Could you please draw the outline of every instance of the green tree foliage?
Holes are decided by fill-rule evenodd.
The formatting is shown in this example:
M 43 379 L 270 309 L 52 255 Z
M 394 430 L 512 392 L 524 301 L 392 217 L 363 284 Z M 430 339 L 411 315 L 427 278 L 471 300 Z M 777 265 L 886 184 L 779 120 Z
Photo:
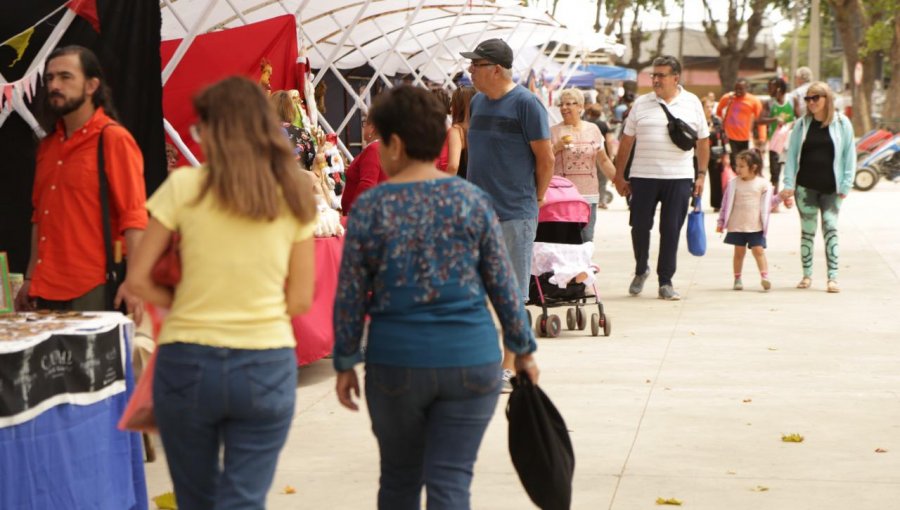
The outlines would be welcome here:
M 783 9 L 786 4 L 786 0 L 728 0 L 728 17 L 724 25 L 725 33 L 720 33 L 720 20 L 716 19 L 710 6 L 710 2 L 720 2 L 724 0 L 702 0 L 706 13 L 703 23 L 703 27 L 710 42 L 721 55 L 721 63 L 718 72 L 723 91 L 731 90 L 737 78 L 741 63 L 755 48 L 757 36 L 763 27 L 763 20 L 768 12 L 774 9 Z M 745 38 L 741 41 L 742 32 Z
M 822 34 L 823 34 L 820 69 L 822 79 L 837 77 L 841 78 L 843 74 L 843 63 L 844 59 L 839 47 L 834 47 L 832 34 L 834 30 L 833 18 L 829 16 L 823 16 Z M 785 35 L 784 40 L 780 43 L 777 54 L 778 64 L 789 74 L 794 33 L 797 32 L 798 46 L 798 66 L 809 66 L 808 54 L 809 50 L 809 29 L 808 20 L 803 20 L 801 25 Z

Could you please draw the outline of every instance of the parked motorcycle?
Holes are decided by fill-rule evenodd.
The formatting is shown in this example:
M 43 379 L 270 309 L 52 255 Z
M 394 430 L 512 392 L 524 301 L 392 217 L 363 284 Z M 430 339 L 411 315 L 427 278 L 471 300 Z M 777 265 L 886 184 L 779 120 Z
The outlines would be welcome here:
M 868 156 L 859 161 L 854 179 L 853 187 L 860 191 L 868 191 L 876 185 L 881 177 L 900 183 L 900 135 L 896 135 L 872 150 Z

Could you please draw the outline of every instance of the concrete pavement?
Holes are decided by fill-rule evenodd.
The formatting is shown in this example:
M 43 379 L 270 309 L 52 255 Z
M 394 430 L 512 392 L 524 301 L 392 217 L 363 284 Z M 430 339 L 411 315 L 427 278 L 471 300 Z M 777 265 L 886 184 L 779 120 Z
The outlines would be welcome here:
M 658 497 L 681 499 L 682 508 L 716 510 L 880 510 L 897 507 L 900 495 L 900 186 L 882 182 L 871 192 L 850 194 L 840 215 L 841 294 L 826 294 L 822 234 L 817 239 L 813 288 L 804 291 L 793 288 L 800 279 L 799 222 L 795 208 L 772 216 L 767 249 L 773 290 L 761 292 L 752 256 L 745 261 L 743 292 L 732 291 L 731 250 L 714 231 L 715 216 L 707 209 L 708 253 L 700 258 L 689 255 L 683 242 L 674 284 L 684 300 L 670 303 L 656 299 L 655 277 L 649 278 L 643 295 L 634 299 L 626 294 L 633 267 L 625 203 L 621 198 L 598 216 L 596 260 L 601 267 L 599 288 L 612 324 L 612 336 L 596 338 L 565 330 L 558 339 L 540 339 L 537 359 L 542 371 L 541 385 L 566 418 L 576 453 L 573 509 L 631 510 L 665 508 L 654 504 Z M 329 359 L 301 369 L 296 415 L 268 502 L 268 509 L 374 509 L 378 482 L 378 452 L 366 412 L 352 413 L 338 406 Z M 472 490 L 472 508 L 494 510 L 532 508 L 509 461 L 506 442 L 505 397 L 500 402 L 481 449 Z M 146 469 L 151 497 L 171 489 L 163 455 Z M 783 443 L 780 436 L 791 433 L 804 435 L 803 443 Z M 654 267 L 658 235 L 654 235 L 650 264 Z M 297 489 L 295 494 L 282 494 L 287 484 Z

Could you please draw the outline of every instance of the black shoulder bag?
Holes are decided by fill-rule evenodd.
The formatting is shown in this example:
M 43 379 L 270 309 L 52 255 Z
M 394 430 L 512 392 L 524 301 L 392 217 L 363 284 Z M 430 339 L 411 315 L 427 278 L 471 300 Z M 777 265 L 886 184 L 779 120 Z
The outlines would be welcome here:
M 668 119 L 667 127 L 671 141 L 683 151 L 690 151 L 695 147 L 698 136 L 697 131 L 685 122 L 671 114 L 664 103 L 659 102 L 665 113 Z
M 106 279 L 104 293 L 105 309 L 109 311 L 115 311 L 114 302 L 119 286 L 124 282 L 126 265 L 124 259 L 117 262 L 114 255 L 112 235 L 109 199 L 109 185 L 107 175 L 105 171 L 105 160 L 103 146 L 103 134 L 106 128 L 115 123 L 110 123 L 101 128 L 98 141 L 98 166 L 100 201 L 106 260 Z

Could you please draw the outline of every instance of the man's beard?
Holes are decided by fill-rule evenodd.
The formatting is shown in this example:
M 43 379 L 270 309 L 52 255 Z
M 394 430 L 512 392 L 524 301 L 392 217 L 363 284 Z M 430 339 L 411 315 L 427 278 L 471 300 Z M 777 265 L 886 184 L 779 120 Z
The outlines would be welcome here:
M 52 100 L 56 97 L 64 97 L 60 95 L 56 95 L 48 97 L 48 108 L 53 114 L 59 117 L 65 116 L 81 107 L 87 99 L 87 94 L 83 94 L 79 97 L 67 99 L 60 105 L 54 104 Z

